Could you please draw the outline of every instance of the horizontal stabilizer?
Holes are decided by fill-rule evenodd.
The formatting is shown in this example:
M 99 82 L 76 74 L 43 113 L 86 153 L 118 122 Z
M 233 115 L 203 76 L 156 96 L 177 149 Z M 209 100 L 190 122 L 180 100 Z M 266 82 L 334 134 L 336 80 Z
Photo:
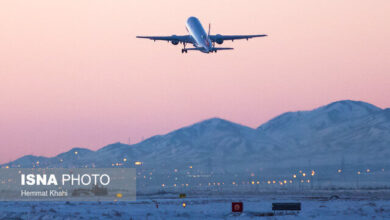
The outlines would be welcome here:
M 184 50 L 199 50 L 199 51 L 203 49 L 199 48 L 187 48 Z
M 212 48 L 208 51 L 206 52 L 217 52 L 219 50 L 232 50 L 235 48 L 219 47 L 214 47 Z M 204 48 L 184 48 L 186 49 L 182 49 L 182 53 L 193 50 L 193 51 L 196 50 L 204 52 Z
M 221 50 L 233 50 L 234 48 L 223 47 L 219 47 L 219 48 L 214 47 L 213 49 L 214 51 Z
M 216 47 L 212 48 L 212 51 L 223 50 L 233 50 L 234 48 L 221 47 L 217 48 Z M 204 50 L 201 48 L 186 48 L 186 50 Z

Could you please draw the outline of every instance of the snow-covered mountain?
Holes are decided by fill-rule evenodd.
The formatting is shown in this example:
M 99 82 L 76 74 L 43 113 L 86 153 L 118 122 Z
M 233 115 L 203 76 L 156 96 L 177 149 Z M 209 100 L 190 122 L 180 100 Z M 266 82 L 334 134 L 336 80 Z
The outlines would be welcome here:
M 204 172 L 210 170 L 225 172 L 226 170 L 235 171 L 272 167 L 298 167 L 309 160 L 312 165 L 324 166 L 339 164 L 342 157 L 347 159 L 349 163 L 364 163 L 368 164 L 385 163 L 390 156 L 390 109 L 382 109 L 367 103 L 347 100 L 335 102 L 325 106 L 309 111 L 287 112 L 273 119 L 255 129 L 217 118 L 210 119 L 176 130 L 165 135 L 158 135 L 134 145 L 115 143 L 94 151 L 80 148 L 76 148 L 51 158 L 31 156 L 26 156 L 1 166 L 18 167 L 111 167 L 116 166 L 134 167 L 134 161 L 141 161 L 143 168 L 165 170 L 171 170 L 176 168 L 193 166 Z
M 260 126 L 257 130 L 260 132 L 280 141 L 289 147 L 289 151 L 295 153 L 295 149 L 304 157 L 310 158 L 318 163 L 320 161 L 324 164 L 337 163 L 341 157 L 348 157 L 351 163 L 370 163 L 385 162 L 390 155 L 390 109 L 381 109 L 368 103 L 346 100 L 348 101 L 340 101 L 309 111 L 288 112 L 281 115 Z
M 260 131 L 265 131 L 266 133 L 279 138 L 285 138 L 289 137 L 298 140 L 304 140 L 308 134 L 313 134 L 327 128 L 339 125 L 339 124 L 355 120 L 359 118 L 374 114 L 382 111 L 382 109 L 367 103 L 347 100 L 348 101 L 340 101 L 309 111 L 288 112 L 276 117 L 273 119 L 262 125 L 257 129 Z

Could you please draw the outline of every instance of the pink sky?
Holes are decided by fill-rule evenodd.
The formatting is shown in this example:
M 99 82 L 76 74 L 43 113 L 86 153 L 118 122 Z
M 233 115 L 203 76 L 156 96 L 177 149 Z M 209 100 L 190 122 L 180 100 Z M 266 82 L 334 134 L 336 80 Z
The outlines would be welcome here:
M 0 164 L 27 154 L 52 156 L 75 147 L 95 149 L 114 142 L 127 142 L 130 135 L 132 144 L 156 134 L 162 134 L 204 119 L 217 116 L 252 127 L 256 127 L 284 111 L 307 110 L 341 99 L 349 99 L 366 101 L 383 108 L 390 107 L 390 0 L 367 1 L 363 0 L 302 0 L 266 1 L 254 0 L 232 1 L 152 1 L 148 0 L 88 1 L 73 0 L 59 1 L 17 1 L 9 0 L 0 3 Z M 223 45 L 235 47 L 235 51 L 226 51 L 215 54 L 189 53 L 182 56 L 180 47 L 163 42 L 135 39 L 135 35 L 159 35 L 186 34 L 185 23 L 188 16 L 197 16 L 205 26 L 212 22 L 212 34 L 269 34 L 268 38 L 230 42 Z

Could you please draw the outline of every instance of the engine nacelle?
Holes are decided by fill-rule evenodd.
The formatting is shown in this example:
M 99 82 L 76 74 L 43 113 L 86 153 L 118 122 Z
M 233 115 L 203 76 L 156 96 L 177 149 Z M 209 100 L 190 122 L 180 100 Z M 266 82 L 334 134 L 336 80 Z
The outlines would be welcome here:
M 219 34 L 217 34 L 216 37 L 216 43 L 219 44 L 223 44 L 224 40 L 223 40 L 221 35 Z
M 179 41 L 177 40 L 171 40 L 171 43 L 174 45 L 178 45 L 179 43 Z M 172 35 L 172 37 L 176 37 L 176 35 Z

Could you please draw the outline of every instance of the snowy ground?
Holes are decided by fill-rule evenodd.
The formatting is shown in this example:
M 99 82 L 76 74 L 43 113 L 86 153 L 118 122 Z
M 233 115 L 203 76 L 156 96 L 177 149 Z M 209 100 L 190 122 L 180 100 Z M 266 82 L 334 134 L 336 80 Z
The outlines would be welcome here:
M 180 199 L 175 195 L 170 195 L 150 197 L 138 197 L 137 201 L 131 202 L 19 202 L 0 202 L 0 219 L 253 219 L 359 219 L 390 219 L 390 198 L 387 192 L 342 193 L 338 192 L 339 199 L 329 199 L 329 195 L 333 195 L 336 193 L 332 193 L 312 194 L 308 193 L 278 194 L 273 194 L 229 196 L 189 196 L 184 199 Z M 277 212 L 275 216 L 263 216 L 272 213 L 271 206 L 273 202 L 302 202 L 302 211 L 299 213 L 290 213 L 287 215 Z M 231 214 L 231 202 L 240 201 L 244 202 L 244 212 L 240 215 Z M 184 201 L 187 205 L 184 209 L 182 205 Z M 158 208 L 155 206 L 158 202 Z

